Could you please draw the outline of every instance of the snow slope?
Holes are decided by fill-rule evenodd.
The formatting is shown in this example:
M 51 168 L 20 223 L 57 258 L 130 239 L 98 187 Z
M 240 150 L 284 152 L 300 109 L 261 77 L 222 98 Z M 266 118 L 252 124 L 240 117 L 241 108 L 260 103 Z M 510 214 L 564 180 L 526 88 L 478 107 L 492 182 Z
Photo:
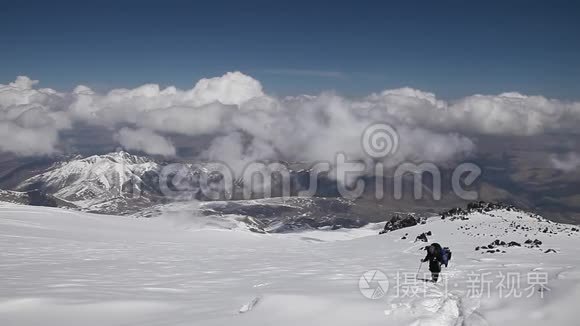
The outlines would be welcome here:
M 213 225 L 170 216 L 154 218 L 125 218 L 56 209 L 2 204 L 0 211 L 0 325 L 7 325 L 364 325 L 561 325 L 575 325 L 577 303 L 580 298 L 580 235 L 569 226 L 551 223 L 520 212 L 497 211 L 470 214 L 467 220 L 431 219 L 425 224 L 378 235 L 376 226 L 353 230 L 315 231 L 291 234 L 258 234 L 237 228 L 225 229 L 219 224 Z M 496 275 L 499 271 L 524 275 L 533 271 L 547 273 L 549 290 L 539 291 L 534 286 L 531 298 L 500 298 L 499 290 L 492 286 L 488 296 L 469 297 L 470 273 L 489 273 Z M 418 281 L 415 277 L 425 243 L 413 241 L 417 234 L 433 231 L 429 238 L 453 249 L 452 264 L 442 273 L 447 282 L 435 284 Z M 360 277 L 369 270 L 381 270 L 388 277 L 390 285 L 385 296 L 375 300 L 366 299 L 359 289 Z M 517 247 L 500 247 L 506 253 L 490 253 L 474 250 L 476 246 L 486 245 L 497 239 L 523 243 L 527 238 L 544 242 L 539 248 Z M 403 296 L 395 279 L 403 273 L 410 273 L 414 281 L 403 283 L 419 296 Z M 558 253 L 544 253 L 548 248 L 555 249 Z

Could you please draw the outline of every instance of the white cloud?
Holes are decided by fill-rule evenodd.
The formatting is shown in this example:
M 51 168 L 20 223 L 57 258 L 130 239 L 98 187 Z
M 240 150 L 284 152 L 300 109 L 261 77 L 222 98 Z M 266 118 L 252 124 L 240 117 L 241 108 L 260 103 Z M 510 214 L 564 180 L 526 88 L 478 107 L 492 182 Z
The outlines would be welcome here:
M 39 155 L 47 155 L 55 152 L 58 141 L 58 135 L 56 129 L 52 128 L 25 128 L 11 121 L 0 121 L 0 151 L 9 152 L 24 156 Z
M 39 81 L 37 80 L 33 80 L 26 76 L 17 76 L 16 80 L 8 85 L 10 86 L 19 89 L 32 89 L 32 85 L 33 86 L 39 83 Z
M 137 117 L 132 122 L 139 126 L 150 128 L 155 130 L 170 133 L 175 133 L 192 136 L 219 131 L 223 120 L 227 119 L 228 113 L 233 108 L 215 103 L 198 107 L 176 106 L 151 110 L 142 113 Z
M 141 151 L 152 155 L 173 156 L 176 154 L 176 149 L 170 141 L 150 130 L 146 129 L 132 129 L 124 127 L 120 130 L 115 137 L 125 149 Z
M 563 115 L 571 108 L 563 103 L 538 96 L 526 96 L 516 93 L 505 93 L 497 96 L 485 96 L 479 95 L 471 96 L 461 100 L 450 106 L 450 111 L 458 128 L 462 124 L 474 131 L 484 134 L 536 135 L 548 130 L 556 130 L 560 127 L 559 123 Z
M 559 156 L 553 155 L 551 158 L 551 162 L 554 168 L 561 170 L 565 172 L 570 172 L 576 170 L 580 167 L 580 155 L 573 152 L 571 152 L 564 155 Z
M 261 83 L 251 77 L 236 71 L 219 77 L 199 80 L 193 88 L 184 90 L 172 86 L 163 88 L 155 84 L 147 84 L 131 89 L 115 89 L 103 94 L 81 85 L 69 93 L 60 93 L 50 89 L 36 89 L 37 82 L 27 77 L 18 77 L 16 81 L 7 85 L 0 85 L 0 122 L 16 136 L 0 140 L 0 149 L 26 155 L 53 153 L 59 145 L 58 134 L 60 130 L 71 127 L 71 121 L 86 123 L 120 131 L 116 139 L 126 148 L 164 155 L 175 155 L 175 148 L 163 135 L 173 134 L 214 137 L 209 147 L 200 149 L 205 158 L 219 159 L 234 165 L 253 159 L 320 160 L 333 160 L 337 152 L 346 153 L 351 159 L 368 160 L 368 156 L 363 152 L 360 138 L 365 128 L 375 122 L 387 122 L 396 128 L 400 136 L 399 152 L 386 158 L 386 163 L 393 164 L 408 160 L 442 162 L 455 160 L 471 153 L 475 147 L 469 137 L 480 134 L 493 135 L 535 135 L 547 132 L 577 133 L 577 126 L 580 121 L 580 104 L 515 93 L 505 93 L 497 95 L 474 95 L 450 102 L 438 99 L 435 94 L 410 88 L 387 90 L 361 98 L 346 98 L 333 93 L 323 93 L 316 96 L 302 96 L 278 98 L 264 94 Z
M 224 104 L 239 105 L 253 98 L 263 96 L 262 85 L 256 80 L 239 72 L 227 72 L 224 76 L 206 79 L 205 78 L 198 81 L 194 88 L 186 94 L 186 98 L 191 101 L 194 106 L 203 105 L 218 101 Z
M 361 105 L 375 109 L 379 116 L 388 115 L 403 123 L 427 127 L 435 130 L 458 131 L 473 134 L 500 135 L 519 135 L 523 136 L 540 134 L 548 131 L 555 132 L 576 132 L 576 125 L 580 120 L 580 103 L 568 103 L 539 96 L 528 96 L 517 93 L 505 93 L 498 95 L 473 95 L 449 103 L 436 99 L 434 94 L 411 89 L 406 88 L 395 90 L 388 90 L 378 94 L 372 94 Z
M 50 89 L 32 89 L 39 82 L 24 76 L 18 76 L 15 81 L 6 85 L 0 85 L 0 151 L 11 152 L 24 156 L 35 155 L 44 155 L 51 154 L 57 151 L 58 141 L 58 131 L 70 127 L 71 123 L 65 108 L 64 101 L 65 95 Z

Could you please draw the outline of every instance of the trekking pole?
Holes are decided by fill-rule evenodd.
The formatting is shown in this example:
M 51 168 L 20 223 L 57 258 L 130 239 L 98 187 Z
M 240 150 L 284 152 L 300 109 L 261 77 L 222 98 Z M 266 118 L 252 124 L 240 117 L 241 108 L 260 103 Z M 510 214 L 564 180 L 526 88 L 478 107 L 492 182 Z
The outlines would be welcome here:
M 420 271 L 423 263 L 423 261 L 421 261 L 420 265 L 417 272 L 417 278 L 418 276 Z

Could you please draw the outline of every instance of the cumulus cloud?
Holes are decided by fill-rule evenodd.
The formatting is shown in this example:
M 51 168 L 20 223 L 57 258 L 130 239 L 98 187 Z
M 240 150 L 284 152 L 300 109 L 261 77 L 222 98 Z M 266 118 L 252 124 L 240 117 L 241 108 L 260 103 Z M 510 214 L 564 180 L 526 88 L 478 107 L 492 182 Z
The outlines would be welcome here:
M 13 122 L 7 121 L 0 121 L 0 151 L 9 152 L 24 156 L 41 155 L 53 154 L 58 143 L 58 135 L 56 129 L 52 128 L 25 128 Z
M 203 159 L 226 162 L 238 176 L 247 164 L 256 160 L 319 161 L 329 162 L 333 168 L 338 165 L 337 154 L 342 153 L 350 161 L 371 163 L 374 159 L 369 157 L 362 145 L 362 136 L 366 128 L 377 122 L 386 122 L 395 127 L 400 139 L 399 151 L 380 159 L 388 169 L 404 161 L 423 162 L 447 162 L 470 155 L 475 146 L 470 139 L 455 132 L 436 131 L 417 126 L 402 123 L 388 114 L 375 114 L 376 105 L 366 107 L 358 101 L 347 99 L 332 93 L 326 93 L 319 96 L 296 97 L 277 100 L 275 105 L 268 101 L 254 102 L 252 110 L 238 110 L 228 114 L 229 119 L 222 125 L 229 126 L 221 130 L 227 135 L 216 138 L 202 155 Z M 363 171 L 360 174 L 373 172 Z
M 580 155 L 577 153 L 571 152 L 564 155 L 557 156 L 553 155 L 551 158 L 551 162 L 554 168 L 565 172 L 569 172 L 577 170 L 580 166 Z
M 40 89 L 32 89 L 39 82 L 24 76 L 19 76 L 15 81 L 6 85 L 0 84 L 0 151 L 9 152 L 24 156 L 35 155 L 44 155 L 51 154 L 57 151 L 58 141 L 58 132 L 71 126 L 70 120 L 63 104 L 65 95 L 48 88 Z
M 224 104 L 239 105 L 253 98 L 263 96 L 262 86 L 260 82 L 250 77 L 239 72 L 227 72 L 224 76 L 206 79 L 206 78 L 200 80 L 191 91 L 187 93 L 187 98 L 191 100 L 194 105 L 202 105 L 218 101 Z
M 438 130 L 459 131 L 471 134 L 500 135 L 517 135 L 522 136 L 537 135 L 546 132 L 576 132 L 576 125 L 580 120 L 580 103 L 569 103 L 538 96 L 528 96 L 513 92 L 496 95 L 473 95 L 449 103 L 438 99 L 433 94 L 407 88 L 395 90 L 388 90 L 378 94 L 373 94 L 360 104 L 367 107 L 375 107 L 379 115 L 387 114 L 403 123 L 423 126 Z
M 152 155 L 173 156 L 176 154 L 176 150 L 172 143 L 167 139 L 148 129 L 132 129 L 125 127 L 118 131 L 115 137 L 125 149 L 141 151 Z
M 396 129 L 400 138 L 399 150 L 382 161 L 389 167 L 404 161 L 441 163 L 460 159 L 473 152 L 476 147 L 470 137 L 477 135 L 538 135 L 546 132 L 577 133 L 577 126 L 580 121 L 580 103 L 568 102 L 516 93 L 505 93 L 497 95 L 475 95 L 449 102 L 437 98 L 435 94 L 411 88 L 390 89 L 360 98 L 347 98 L 334 93 L 324 93 L 314 96 L 305 95 L 280 98 L 265 94 L 261 82 L 239 72 L 231 72 L 220 77 L 201 79 L 190 89 L 180 89 L 172 86 L 164 88 L 156 84 L 147 84 L 131 89 L 114 89 L 105 93 L 96 92 L 86 86 L 80 85 L 67 94 L 44 88 L 36 88 L 38 82 L 27 77 L 18 77 L 16 81 L 0 87 L 0 121 L 4 137 L 0 141 L 0 150 L 13 152 L 23 155 L 48 154 L 57 150 L 59 143 L 58 132 L 80 122 L 118 131 L 115 139 L 126 148 L 162 155 L 175 155 L 175 149 L 168 137 L 174 135 L 210 137 L 209 147 L 196 149 L 202 153 L 199 159 L 223 161 L 239 168 L 251 160 L 333 161 L 337 153 L 344 153 L 350 160 L 367 161 L 371 159 L 361 147 L 361 136 L 368 126 L 376 122 L 388 123 Z
M 162 109 L 157 109 L 148 111 L 141 114 L 133 121 L 136 125 L 149 128 L 168 133 L 174 133 L 193 136 L 203 134 L 212 133 L 220 130 L 222 123 L 228 116 L 228 111 L 234 109 L 230 106 L 225 106 L 217 103 L 213 103 L 197 107 L 175 106 Z
M 264 96 L 261 84 L 256 80 L 239 72 L 228 73 L 221 77 L 200 80 L 191 90 L 181 90 L 171 86 L 163 89 L 157 84 L 146 84 L 133 89 L 114 89 L 103 95 L 97 94 L 86 86 L 78 86 L 72 93 L 73 100 L 70 106 L 70 111 L 75 119 L 95 124 L 113 125 L 119 123 L 130 123 L 145 126 L 153 124 L 161 130 L 169 128 L 162 121 L 170 124 L 181 123 L 176 132 L 192 135 L 203 133 L 210 129 L 216 129 L 221 118 L 220 111 L 225 110 L 229 107 L 237 109 L 247 101 Z M 186 121 L 177 122 L 182 116 Z
M 478 95 L 465 98 L 450 106 L 454 124 L 459 128 L 461 123 L 475 131 L 484 134 L 495 134 L 534 135 L 542 133 L 546 130 L 556 130 L 560 128 L 560 122 L 563 115 L 572 108 L 558 101 L 550 100 L 540 96 L 527 96 L 516 93 L 504 93 L 497 96 L 486 96 Z

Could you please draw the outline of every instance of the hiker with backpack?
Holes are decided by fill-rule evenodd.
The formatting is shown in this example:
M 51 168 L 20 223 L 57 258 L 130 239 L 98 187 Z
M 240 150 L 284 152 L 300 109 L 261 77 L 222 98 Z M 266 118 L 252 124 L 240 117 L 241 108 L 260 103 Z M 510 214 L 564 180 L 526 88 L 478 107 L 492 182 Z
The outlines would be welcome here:
M 432 280 L 435 284 L 439 278 L 439 274 L 441 271 L 441 265 L 445 265 L 447 268 L 448 262 L 451 258 L 451 252 L 448 247 L 442 248 L 437 242 L 425 247 L 427 254 L 424 259 L 421 259 L 421 263 L 429 261 L 429 269 L 432 274 Z

